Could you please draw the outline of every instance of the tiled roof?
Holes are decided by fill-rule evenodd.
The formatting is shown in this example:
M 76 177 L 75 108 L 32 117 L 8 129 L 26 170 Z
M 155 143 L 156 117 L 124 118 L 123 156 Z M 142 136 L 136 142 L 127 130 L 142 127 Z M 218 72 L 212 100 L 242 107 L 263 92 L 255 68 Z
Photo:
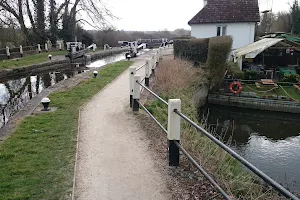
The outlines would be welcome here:
M 208 4 L 187 23 L 190 25 L 194 24 L 213 23 L 218 23 L 239 22 L 259 22 L 260 20 L 259 9 L 258 4 L 258 0 L 208 0 Z

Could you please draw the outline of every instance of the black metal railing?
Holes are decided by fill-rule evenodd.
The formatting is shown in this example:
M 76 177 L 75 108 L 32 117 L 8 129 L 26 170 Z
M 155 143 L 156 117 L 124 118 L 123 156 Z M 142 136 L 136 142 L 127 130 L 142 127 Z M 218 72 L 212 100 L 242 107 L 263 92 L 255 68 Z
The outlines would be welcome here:
M 190 119 L 182 113 L 176 109 L 173 112 L 175 113 L 188 123 L 194 127 L 197 131 L 203 134 L 220 147 L 241 163 L 255 174 L 262 179 L 268 184 L 270 185 L 282 195 L 289 199 L 294 200 L 300 200 L 298 198 L 282 186 L 267 175 L 261 171 L 245 159 L 234 151 L 229 147 L 223 143 L 197 124 Z M 224 198 L 224 199 L 228 200 L 232 199 L 230 197 L 217 183 L 196 161 L 183 147 L 178 141 L 174 141 L 174 143 L 177 147 L 191 162 L 207 179 Z M 138 99 L 137 101 L 140 106 L 154 121 L 163 131 L 164 133 L 168 134 L 168 131 L 166 129 L 151 113 Z M 159 96 L 150 89 L 144 85 L 137 81 L 135 82 L 166 105 L 168 105 L 167 101 L 166 101 Z

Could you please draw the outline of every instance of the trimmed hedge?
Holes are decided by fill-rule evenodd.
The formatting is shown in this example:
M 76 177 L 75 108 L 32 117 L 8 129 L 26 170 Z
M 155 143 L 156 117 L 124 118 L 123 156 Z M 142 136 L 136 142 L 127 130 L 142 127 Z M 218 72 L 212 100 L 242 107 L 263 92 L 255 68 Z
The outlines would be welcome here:
M 174 43 L 174 55 L 183 59 L 191 60 L 192 61 L 196 64 L 205 63 L 207 60 L 208 52 L 209 40 L 211 40 L 207 38 L 205 39 L 187 39 L 175 40 Z
M 209 69 L 210 75 L 209 79 L 213 85 L 219 85 L 223 82 L 224 76 L 227 66 L 227 62 L 229 54 L 232 48 L 232 43 L 233 41 L 231 36 L 223 36 L 221 37 L 215 37 L 210 39 L 209 44 L 208 57 L 207 61 L 207 65 Z

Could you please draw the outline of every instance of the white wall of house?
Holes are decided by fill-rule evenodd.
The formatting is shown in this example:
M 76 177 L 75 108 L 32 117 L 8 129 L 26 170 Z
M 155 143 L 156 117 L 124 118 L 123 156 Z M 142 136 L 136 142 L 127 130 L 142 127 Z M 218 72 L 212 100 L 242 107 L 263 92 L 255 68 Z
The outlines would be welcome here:
M 255 32 L 255 22 L 251 23 L 225 23 L 205 24 L 199 24 L 191 25 L 191 34 L 193 37 L 200 38 L 206 38 L 213 37 L 217 36 L 217 27 L 220 26 L 226 26 L 226 35 L 231 35 L 233 38 L 233 49 L 236 49 L 252 43 L 254 42 Z

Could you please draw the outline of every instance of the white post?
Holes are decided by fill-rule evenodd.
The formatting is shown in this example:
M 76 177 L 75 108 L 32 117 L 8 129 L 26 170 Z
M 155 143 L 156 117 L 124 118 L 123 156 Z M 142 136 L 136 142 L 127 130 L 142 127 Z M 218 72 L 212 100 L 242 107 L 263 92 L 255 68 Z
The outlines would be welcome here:
M 48 52 L 48 45 L 49 44 L 45 43 L 45 51 Z
M 139 111 L 139 104 L 138 102 L 140 98 L 141 87 L 139 83 L 141 82 L 141 76 L 137 75 L 134 76 L 134 77 L 133 98 L 133 111 Z
M 7 57 L 9 60 L 11 53 L 10 55 L 10 50 L 8 46 L 6 46 L 6 51 Z
M 130 106 L 131 108 L 133 103 L 133 99 L 134 83 L 134 77 L 136 73 L 136 68 L 135 66 L 131 66 L 129 69 L 129 80 L 130 92 L 129 90 L 130 96 Z
M 41 47 L 39 43 L 38 46 L 38 52 L 41 53 Z
M 179 149 L 176 144 L 175 142 L 181 143 L 180 142 L 180 138 L 181 122 L 181 117 L 174 112 L 175 109 L 181 112 L 181 100 L 179 99 L 170 99 L 168 103 L 168 128 L 169 152 L 169 166 L 179 166 Z
M 21 44 L 19 48 L 20 48 L 20 54 L 22 58 L 23 56 L 23 49 Z
M 93 46 L 93 50 L 95 53 L 96 48 L 96 44 L 94 44 Z
M 146 61 L 145 68 L 145 86 L 149 87 L 149 82 L 150 74 L 150 70 L 149 61 Z
M 152 56 L 151 62 L 152 64 L 151 73 L 154 77 L 155 75 L 155 69 L 156 65 L 155 56 Z

